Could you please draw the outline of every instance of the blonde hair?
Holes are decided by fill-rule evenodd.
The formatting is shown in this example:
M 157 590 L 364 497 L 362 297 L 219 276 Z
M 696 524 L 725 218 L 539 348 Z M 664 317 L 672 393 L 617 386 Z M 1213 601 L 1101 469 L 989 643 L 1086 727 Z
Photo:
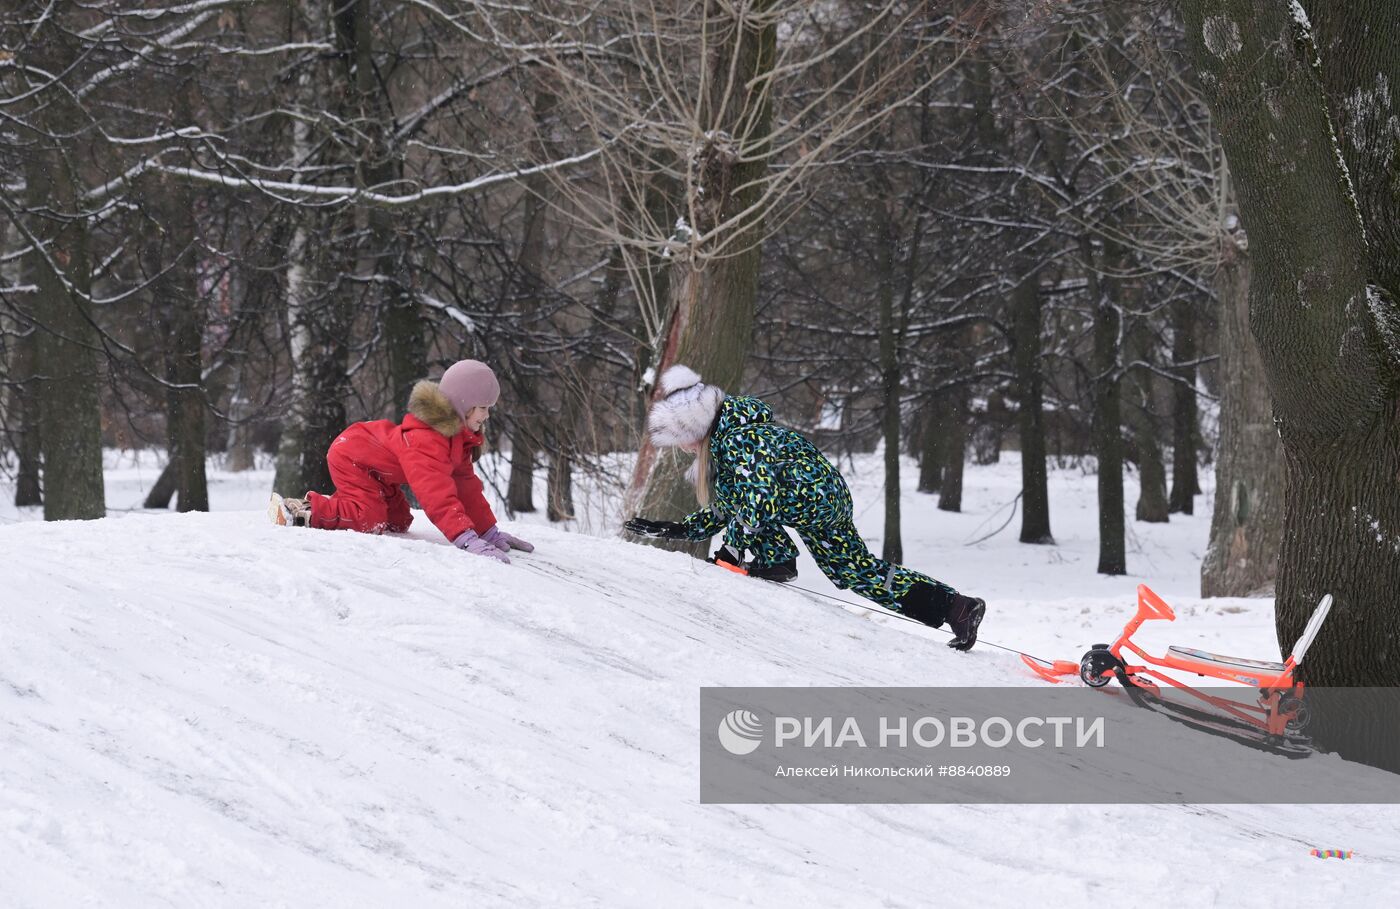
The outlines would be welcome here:
M 711 501 L 712 493 L 710 474 L 711 460 L 709 437 L 707 436 L 701 443 L 694 465 L 695 474 L 694 485 L 697 502 L 702 507 L 708 507 Z

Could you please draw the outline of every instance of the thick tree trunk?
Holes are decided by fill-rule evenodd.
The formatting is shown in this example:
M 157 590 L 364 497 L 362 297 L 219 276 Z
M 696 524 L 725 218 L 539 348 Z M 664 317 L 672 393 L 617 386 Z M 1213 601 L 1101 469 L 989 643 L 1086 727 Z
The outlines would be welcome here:
M 1197 68 L 1231 166 L 1251 253 L 1250 322 L 1272 395 L 1285 461 L 1285 517 L 1276 597 L 1278 640 L 1286 653 L 1321 596 L 1331 593 L 1335 607 L 1302 668 L 1312 698 L 1327 700 L 1326 686 L 1400 687 L 1394 592 L 1400 588 L 1400 409 L 1400 268 L 1400 207 L 1393 175 L 1393 133 L 1385 131 L 1399 114 L 1400 54 L 1393 40 L 1394 3 L 1360 2 L 1318 9 L 1322 45 L 1346 51 L 1319 56 L 1305 17 L 1285 0 L 1184 0 L 1190 62 Z M 1310 730 L 1318 742 L 1349 757 L 1400 771 L 1393 718 L 1315 703 Z
M 1193 301 L 1181 298 L 1171 305 L 1173 373 L 1180 380 L 1173 384 L 1173 473 L 1169 505 L 1171 513 L 1193 514 L 1194 496 L 1200 493 L 1197 465 L 1198 420 L 1195 387 L 1197 369 L 1191 364 L 1196 358 L 1195 332 L 1197 323 Z
M 1023 280 L 1012 292 L 1014 346 L 1013 361 L 1016 377 L 1016 390 L 1019 401 L 1018 424 L 1021 451 L 1022 511 L 1020 542 L 1031 544 L 1050 544 L 1054 542 L 1050 525 L 1045 435 L 1043 421 L 1043 379 L 1041 369 L 1041 336 L 1042 306 L 1037 279 L 1030 277 Z
M 98 337 L 91 320 L 88 222 L 71 214 L 35 219 L 33 233 L 43 247 L 32 254 L 29 270 L 37 287 L 31 316 L 38 327 L 34 373 L 44 377 L 37 382 L 43 467 L 43 500 L 45 520 L 90 519 L 105 517 L 104 484 L 102 465 L 99 367 L 97 359 Z M 43 149 L 32 154 L 26 174 L 30 209 L 70 214 L 79 208 L 72 162 L 63 151 Z M 59 103 L 52 134 L 66 136 L 77 121 L 65 119 L 65 104 Z
M 1284 467 L 1279 439 L 1272 420 L 1272 403 L 1267 384 L 1258 380 L 1265 372 L 1248 325 L 1249 259 L 1237 236 L 1224 238 L 1224 256 L 1215 282 L 1220 303 L 1220 364 L 1222 383 L 1215 497 L 1209 545 L 1202 567 L 1202 596 L 1245 596 L 1262 593 L 1273 594 L 1283 533 Z
M 710 0 L 707 11 L 706 93 L 701 102 L 700 119 L 707 129 L 688 159 L 692 168 L 685 212 L 689 229 L 686 248 L 671 257 L 670 280 L 671 313 L 655 364 L 657 375 L 673 363 L 686 363 L 707 381 L 732 393 L 739 388 L 750 343 L 755 310 L 762 237 L 762 218 L 748 214 L 739 228 L 713 236 L 715 228 L 757 204 L 766 161 L 759 155 L 769 142 L 772 102 L 765 96 L 751 96 L 749 87 L 772 70 L 776 53 L 776 26 L 767 16 L 773 0 L 738 6 Z M 643 515 L 674 519 L 697 507 L 693 489 L 683 476 L 688 457 L 660 456 L 648 442 L 643 443 L 628 498 Z M 669 544 L 665 547 L 701 554 L 704 544 Z
M 413 385 L 427 374 L 427 345 L 424 322 L 412 270 L 408 267 L 393 213 L 381 207 L 368 207 L 358 214 L 366 223 L 357 269 L 362 278 L 374 281 L 372 294 L 377 294 L 389 370 L 390 388 L 389 418 L 397 419 L 406 407 Z M 382 188 L 403 179 L 403 151 L 389 138 L 394 122 L 387 86 L 375 70 L 375 4 L 369 0 L 352 0 L 355 109 L 364 143 L 357 165 L 363 185 Z
M 758 247 L 741 255 L 709 262 L 702 271 L 688 262 L 672 263 L 672 297 L 677 301 L 672 328 L 673 341 L 665 347 L 672 353 L 662 359 L 662 364 L 683 363 L 697 370 L 704 380 L 734 394 L 740 385 L 751 332 L 758 277 Z M 648 455 L 649 441 L 639 457 L 639 472 L 644 470 L 644 492 L 639 500 L 638 513 L 675 520 L 698 507 L 693 488 L 684 476 L 691 457 L 676 450 Z M 683 550 L 699 556 L 705 553 L 705 545 L 648 541 L 669 549 Z

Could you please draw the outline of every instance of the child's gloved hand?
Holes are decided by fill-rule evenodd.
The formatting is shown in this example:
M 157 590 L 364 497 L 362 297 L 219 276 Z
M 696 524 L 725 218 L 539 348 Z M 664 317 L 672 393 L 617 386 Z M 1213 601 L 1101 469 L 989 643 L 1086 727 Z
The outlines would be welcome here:
M 468 530 L 453 540 L 454 544 L 459 548 L 477 555 L 485 556 L 506 564 L 510 563 L 510 558 L 496 546 L 480 536 L 473 530 Z
M 648 538 L 681 540 L 687 538 L 687 534 L 682 524 L 675 522 L 653 521 L 634 516 L 624 524 L 624 529 L 634 534 Z
M 512 548 L 529 553 L 534 551 L 534 545 L 500 529 L 499 525 L 495 525 L 480 537 L 504 552 Z

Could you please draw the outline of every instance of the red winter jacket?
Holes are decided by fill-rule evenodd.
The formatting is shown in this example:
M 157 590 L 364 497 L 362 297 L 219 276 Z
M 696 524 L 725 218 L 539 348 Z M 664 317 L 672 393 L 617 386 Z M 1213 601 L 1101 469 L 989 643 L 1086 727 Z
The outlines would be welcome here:
M 409 412 L 398 425 L 391 420 L 370 421 L 353 424 L 336 441 L 332 447 L 346 446 L 339 453 L 349 457 L 383 484 L 394 487 L 407 482 L 432 523 L 451 541 L 469 529 L 483 534 L 497 524 L 494 514 L 483 494 L 483 482 L 476 476 L 472 462 L 473 450 L 484 442 L 483 435 L 469 430 L 435 382 L 421 381 L 414 386 L 409 403 Z

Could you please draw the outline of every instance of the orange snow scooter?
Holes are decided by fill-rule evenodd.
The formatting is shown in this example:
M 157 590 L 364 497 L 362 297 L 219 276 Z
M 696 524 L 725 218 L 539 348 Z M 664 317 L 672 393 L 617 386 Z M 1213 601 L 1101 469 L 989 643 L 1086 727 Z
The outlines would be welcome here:
M 1077 664 L 1059 659 L 1047 665 L 1024 654 L 1021 660 L 1041 678 L 1056 684 L 1065 676 L 1078 676 L 1084 684 L 1099 689 L 1116 678 L 1134 703 L 1252 746 L 1291 757 L 1302 757 L 1312 753 L 1309 739 L 1301 733 L 1309 718 L 1303 699 L 1304 684 L 1293 677 L 1331 609 L 1332 595 L 1323 596 L 1286 661 L 1280 663 L 1220 655 L 1186 647 L 1171 645 L 1163 658 L 1150 655 L 1130 639 L 1146 620 L 1175 620 L 1174 610 L 1146 585 L 1138 585 L 1138 610 L 1114 644 L 1093 644 Z M 1159 667 L 1258 688 L 1257 700 L 1250 702 L 1201 691 L 1153 667 Z M 1196 698 L 1206 706 L 1165 698 L 1161 687 L 1153 678 Z M 1149 665 L 1136 665 L 1126 662 L 1125 653 L 1139 657 Z

